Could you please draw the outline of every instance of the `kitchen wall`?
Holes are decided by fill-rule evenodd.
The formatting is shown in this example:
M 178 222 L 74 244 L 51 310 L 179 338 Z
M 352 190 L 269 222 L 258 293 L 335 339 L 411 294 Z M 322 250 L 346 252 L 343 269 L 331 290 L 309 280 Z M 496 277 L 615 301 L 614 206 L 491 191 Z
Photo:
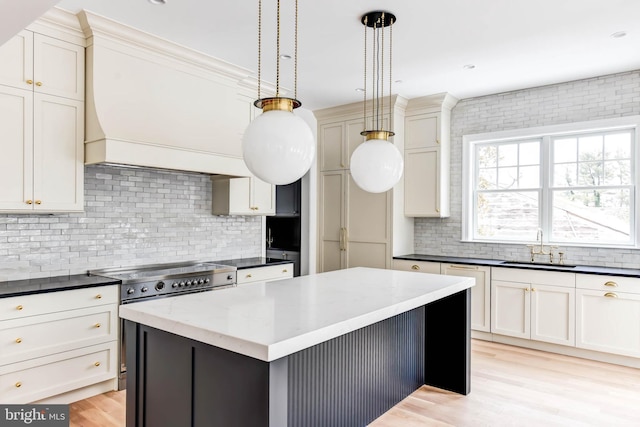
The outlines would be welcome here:
M 83 273 L 90 269 L 114 266 L 202 259 L 213 260 L 257 256 L 261 255 L 262 217 L 238 216 L 212 216 L 211 211 L 211 185 L 209 176 L 197 174 L 96 165 L 85 167 L 85 213 L 28 215 L 20 214 L 0 215 L 0 281 Z
M 461 100 L 452 111 L 451 148 L 451 217 L 442 219 L 423 218 L 415 220 L 415 252 L 425 254 L 477 257 L 483 258 L 519 260 L 527 259 L 528 249 L 523 244 L 514 245 L 461 242 L 462 176 L 462 135 L 618 117 L 640 114 L 640 70 L 629 72 L 511 92 Z M 581 247 L 561 247 L 566 253 L 567 263 L 621 267 L 640 268 L 640 251 L 629 249 L 612 249 Z M 530 230 L 531 241 L 535 241 L 536 230 Z

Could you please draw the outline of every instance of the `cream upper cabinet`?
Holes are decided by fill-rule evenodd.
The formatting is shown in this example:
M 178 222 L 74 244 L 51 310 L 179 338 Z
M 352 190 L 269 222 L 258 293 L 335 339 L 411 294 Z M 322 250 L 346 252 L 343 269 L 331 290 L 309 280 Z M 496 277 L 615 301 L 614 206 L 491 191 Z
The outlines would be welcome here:
M 450 215 L 449 203 L 450 125 L 451 109 L 457 104 L 457 99 L 447 94 L 439 94 L 410 100 L 407 109 L 405 119 L 405 143 L 404 147 L 405 163 L 404 179 L 405 183 L 404 205 L 405 215 L 412 217 L 446 217 Z
M 576 274 L 577 320 L 576 325 L 577 331 L 576 346 L 580 348 L 635 357 L 640 357 L 640 279 L 634 278 L 598 275 Z
M 491 267 L 474 265 L 442 263 L 441 266 L 441 273 L 447 275 L 469 277 L 475 278 L 475 286 L 471 288 L 471 329 L 486 332 L 490 332 L 491 296 Z
M 0 158 L 0 180 L 5 183 L 0 189 L 0 212 L 31 213 L 83 211 L 84 141 L 84 47 L 27 31 L 22 32 L 0 47 L 0 102 L 0 138 L 3 148 L 3 154 Z
M 262 181 L 257 178 L 253 177 L 233 178 L 221 178 L 212 177 L 212 213 L 216 215 L 275 215 L 275 186 Z
M 491 282 L 491 332 L 498 334 L 571 346 L 575 346 L 575 274 L 562 272 L 550 272 L 535 270 L 523 270 L 504 268 L 493 268 Z
M 0 75 L 0 84 L 46 94 L 84 101 L 84 81 L 85 47 L 29 31 L 24 30 L 0 47 L 0 61 L 3 65 Z
M 321 171 L 348 169 L 351 155 L 360 143 L 364 142 L 364 137 L 360 134 L 364 129 L 362 118 L 350 120 L 340 121 L 329 123 L 319 125 L 318 152 L 319 167 Z

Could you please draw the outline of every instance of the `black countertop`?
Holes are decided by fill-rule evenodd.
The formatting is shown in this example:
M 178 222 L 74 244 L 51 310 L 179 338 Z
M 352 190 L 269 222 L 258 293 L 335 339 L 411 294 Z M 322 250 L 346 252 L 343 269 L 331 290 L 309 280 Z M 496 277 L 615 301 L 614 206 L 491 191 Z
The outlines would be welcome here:
M 251 258 L 244 258 L 221 260 L 216 260 L 215 263 L 224 265 L 233 266 L 239 270 L 249 268 L 262 267 L 266 266 L 284 264 L 293 263 L 293 260 L 286 260 L 277 258 L 265 257 L 253 257 Z
M 93 276 L 86 274 L 79 274 L 75 275 L 59 276 L 45 278 L 29 279 L 0 282 L 0 298 L 42 293 L 61 291 L 83 288 L 107 285 L 120 284 L 120 280 L 108 278 L 100 276 Z M 241 269 L 291 263 L 293 261 L 275 258 L 261 257 L 221 260 L 211 261 L 216 263 L 235 267 Z
M 57 291 L 61 291 L 84 288 L 107 285 L 120 284 L 119 280 L 107 278 L 99 276 L 91 276 L 87 274 L 80 274 L 76 275 L 72 275 L 10 281 L 0 282 L 0 298 L 25 295 Z
M 393 259 L 416 261 L 444 262 L 458 264 L 479 265 L 495 267 L 514 268 L 551 271 L 560 271 L 576 273 L 623 276 L 626 277 L 640 277 L 640 269 L 616 268 L 612 268 L 603 266 L 569 265 L 518 262 L 499 260 L 461 257 L 445 256 L 422 254 L 406 254 L 408 255 L 396 256 Z

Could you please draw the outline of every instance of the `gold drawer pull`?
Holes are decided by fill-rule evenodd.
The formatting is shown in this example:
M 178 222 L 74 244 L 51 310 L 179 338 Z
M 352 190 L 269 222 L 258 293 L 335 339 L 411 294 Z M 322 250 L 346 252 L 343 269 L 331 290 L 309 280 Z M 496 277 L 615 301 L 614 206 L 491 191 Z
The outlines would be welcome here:
M 29 199 L 28 201 L 27 199 L 25 203 L 29 205 L 33 204 L 33 201 Z
M 287 269 L 283 269 L 282 271 L 283 273 L 287 273 Z
M 102 364 L 98 361 L 94 363 L 94 366 L 98 367 Z
M 33 80 L 29 79 L 25 81 L 27 82 L 26 83 L 30 85 L 33 84 Z
M 42 82 L 36 82 L 36 86 L 42 86 Z
M 411 269 L 414 270 L 418 271 L 420 270 L 420 266 L 419 265 L 415 265 L 415 264 L 411 266 Z
M 23 306 L 21 305 L 19 305 L 15 308 L 20 311 L 21 310 L 23 310 Z
M 246 278 L 250 278 L 253 276 L 251 274 L 247 274 L 246 277 Z
M 612 292 L 608 292 L 604 294 L 605 297 L 614 298 L 618 298 L 617 294 L 616 294 Z
M 15 387 L 18 388 L 19 388 L 23 385 L 22 384 L 21 382 L 17 382 L 16 384 L 15 382 Z
M 95 326 L 95 328 L 100 328 L 101 327 L 101 323 L 97 323 L 93 326 Z
M 14 341 L 19 344 L 20 343 L 22 342 L 22 339 L 20 338 L 18 338 Z
M 612 281 L 608 281 L 604 283 L 604 286 L 612 287 L 616 287 L 619 285 L 616 282 Z
M 471 266 L 455 265 L 451 265 L 448 267 L 452 269 L 469 270 L 478 270 L 478 267 L 476 266 Z
M 41 205 L 42 203 L 42 201 L 40 200 L 35 200 L 35 204 L 37 205 Z
M 102 297 L 102 295 L 101 294 L 97 294 L 95 298 L 97 299 L 101 299 Z

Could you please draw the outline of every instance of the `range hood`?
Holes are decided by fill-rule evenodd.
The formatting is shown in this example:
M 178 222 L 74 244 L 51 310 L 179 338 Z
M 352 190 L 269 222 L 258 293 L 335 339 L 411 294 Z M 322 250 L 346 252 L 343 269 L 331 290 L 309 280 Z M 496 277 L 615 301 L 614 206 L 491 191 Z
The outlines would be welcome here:
M 242 158 L 241 147 L 242 133 L 251 120 L 256 84 L 250 71 L 83 10 L 78 16 L 87 40 L 86 62 L 86 103 L 85 164 L 103 163 L 177 170 L 229 176 L 250 176 Z

